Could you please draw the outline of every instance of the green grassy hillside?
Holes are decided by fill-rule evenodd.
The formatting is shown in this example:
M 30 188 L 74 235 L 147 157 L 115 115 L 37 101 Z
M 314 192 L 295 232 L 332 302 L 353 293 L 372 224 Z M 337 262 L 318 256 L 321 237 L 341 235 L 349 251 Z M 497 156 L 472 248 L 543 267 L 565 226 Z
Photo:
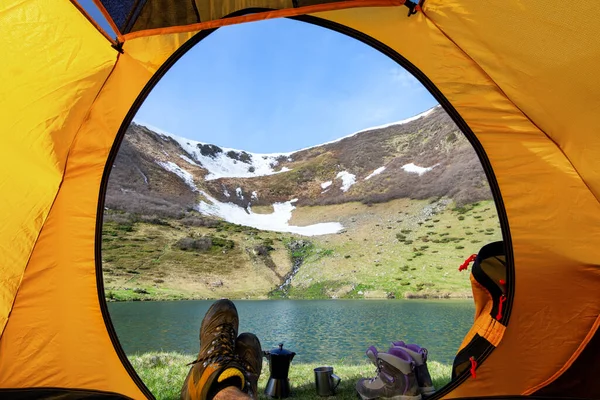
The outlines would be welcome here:
M 466 273 L 458 273 L 457 268 L 464 259 L 487 243 L 502 239 L 493 202 L 485 201 L 457 208 L 446 199 L 422 200 L 399 199 L 385 203 L 369 205 L 356 202 L 330 206 L 298 207 L 290 223 L 299 226 L 326 221 L 340 221 L 346 229 L 338 234 L 308 237 L 291 234 L 268 232 L 200 217 L 180 219 L 141 218 L 126 213 L 108 212 L 105 217 L 102 248 L 105 291 L 108 300 L 125 300 L 288 297 L 293 298 L 366 298 L 465 297 L 470 295 L 470 283 Z M 288 287 L 278 288 L 292 270 L 294 260 L 302 262 Z
M 324 297 L 354 298 L 417 297 L 466 297 L 471 293 L 468 275 L 457 271 L 458 266 L 470 255 L 477 252 L 486 243 L 501 240 L 499 225 L 493 202 L 481 202 L 458 208 L 449 207 L 442 211 L 438 211 L 440 204 L 435 202 L 408 200 L 397 200 L 387 203 L 374 205 L 370 207 L 353 203 L 321 210 L 331 219 L 333 212 L 344 214 L 344 226 L 348 227 L 342 235 L 313 238 L 314 248 L 295 277 L 289 293 L 291 297 L 307 298 Z M 319 211 L 315 206 L 310 215 L 318 215 Z

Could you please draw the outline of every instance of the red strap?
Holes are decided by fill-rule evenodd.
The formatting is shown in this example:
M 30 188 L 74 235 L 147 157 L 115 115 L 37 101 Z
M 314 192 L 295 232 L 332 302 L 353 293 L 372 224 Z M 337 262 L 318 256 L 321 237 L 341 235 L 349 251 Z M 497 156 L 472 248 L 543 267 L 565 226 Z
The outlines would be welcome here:
M 498 320 L 502 319 L 502 316 L 503 304 L 506 300 L 506 296 L 504 294 L 502 295 L 501 295 L 499 304 L 498 308 L 498 312 L 496 316 L 497 321 Z
M 459 266 L 458 271 L 462 271 L 467 269 L 468 265 L 475 260 L 477 256 L 476 254 L 472 254 L 471 256 L 466 259 L 464 263 Z
M 470 371 L 472 378 L 474 379 L 476 378 L 476 374 L 477 362 L 473 356 L 471 356 L 470 359 L 471 364 Z

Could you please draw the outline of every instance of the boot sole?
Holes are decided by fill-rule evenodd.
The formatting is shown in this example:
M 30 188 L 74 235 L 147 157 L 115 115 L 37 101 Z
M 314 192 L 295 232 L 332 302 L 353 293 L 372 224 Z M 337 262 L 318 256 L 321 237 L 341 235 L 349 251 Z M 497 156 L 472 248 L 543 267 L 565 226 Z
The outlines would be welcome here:
M 419 391 L 422 395 L 429 396 L 435 393 L 435 388 L 433 387 L 419 387 Z

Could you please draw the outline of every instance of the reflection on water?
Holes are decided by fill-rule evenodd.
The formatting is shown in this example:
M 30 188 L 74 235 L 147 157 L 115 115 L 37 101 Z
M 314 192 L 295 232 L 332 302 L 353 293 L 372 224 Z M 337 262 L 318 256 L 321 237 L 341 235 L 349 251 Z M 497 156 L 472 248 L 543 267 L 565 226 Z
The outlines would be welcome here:
M 366 360 L 365 351 L 369 345 L 374 345 L 379 349 L 386 349 L 391 341 L 402 340 L 429 348 L 429 359 L 451 364 L 460 343 L 473 322 L 474 306 L 471 300 L 280 300 L 235 300 L 240 319 L 240 332 L 248 331 L 257 334 L 265 350 L 275 347 L 282 341 L 286 349 L 296 352 L 295 362 L 336 362 L 361 363 Z M 110 314 L 122 346 L 127 354 L 140 353 L 151 351 L 172 351 L 195 354 L 199 351 L 198 332 L 202 318 L 213 301 L 179 301 L 175 302 L 143 302 L 109 303 Z

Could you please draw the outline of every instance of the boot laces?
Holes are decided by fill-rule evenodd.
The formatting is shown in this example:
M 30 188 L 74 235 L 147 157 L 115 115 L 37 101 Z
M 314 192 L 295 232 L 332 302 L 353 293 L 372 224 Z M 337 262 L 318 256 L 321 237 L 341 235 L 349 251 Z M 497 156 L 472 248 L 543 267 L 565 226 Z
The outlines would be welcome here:
M 428 352 L 426 348 L 421 348 L 420 353 L 423 359 L 423 363 L 427 362 Z
M 234 348 L 236 333 L 232 325 L 225 324 L 215 328 L 213 333 L 214 339 L 211 341 L 211 345 L 207 351 L 205 357 L 200 357 L 187 365 L 191 365 L 202 362 L 204 367 L 213 363 L 222 363 L 234 360 L 238 360 L 237 356 L 234 352 Z
M 395 379 L 395 378 L 384 371 L 383 367 L 384 367 L 382 359 L 378 359 L 378 361 L 376 371 L 376 376 L 370 379 L 370 383 L 372 383 L 378 379 L 382 380 L 385 384 L 390 384 L 394 383 Z

